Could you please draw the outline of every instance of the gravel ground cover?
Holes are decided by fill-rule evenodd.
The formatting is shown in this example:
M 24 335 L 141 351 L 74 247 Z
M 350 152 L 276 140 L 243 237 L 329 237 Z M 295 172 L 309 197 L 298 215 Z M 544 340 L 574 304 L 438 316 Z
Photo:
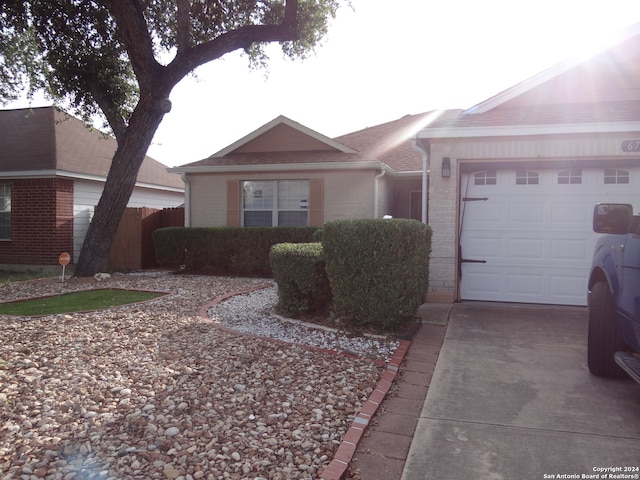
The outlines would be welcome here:
M 349 425 L 379 380 L 381 367 L 371 359 L 383 360 L 393 353 L 395 342 L 357 338 L 276 319 L 269 312 L 275 300 L 275 288 L 227 299 L 208 310 L 211 322 L 203 321 L 198 312 L 203 305 L 222 295 L 257 287 L 266 281 L 257 279 L 157 274 L 115 276 L 99 282 L 93 279 L 70 279 L 62 283 L 59 278 L 13 283 L 0 287 L 0 302 L 99 287 L 133 288 L 173 292 L 150 302 L 98 311 L 31 318 L 0 317 L 0 474 L 2 479 L 181 479 L 316 479 L 332 457 Z M 333 354 L 319 349 L 348 351 L 368 358 Z M 315 349 L 303 348 L 302 343 L 312 345 Z M 227 330 L 244 330 L 252 335 Z

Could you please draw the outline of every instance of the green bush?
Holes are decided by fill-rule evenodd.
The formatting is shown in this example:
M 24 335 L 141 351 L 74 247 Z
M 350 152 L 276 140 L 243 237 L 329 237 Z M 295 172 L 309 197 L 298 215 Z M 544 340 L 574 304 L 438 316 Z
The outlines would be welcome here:
M 294 317 L 305 313 L 326 313 L 331 303 L 331 291 L 325 268 L 325 264 L 322 252 L 322 243 L 285 243 L 275 245 L 271 248 L 270 257 L 273 276 L 278 286 L 278 303 L 275 309 L 281 314 Z
M 379 220 L 367 219 L 328 221 L 323 228 L 323 247 L 327 271 L 333 295 L 333 310 L 336 316 L 345 317 L 356 325 L 370 325 L 380 330 L 391 330 L 396 326 L 414 317 L 418 307 L 422 302 L 428 286 L 428 265 L 431 246 L 431 228 L 415 220 L 399 219 Z
M 313 236 L 319 227 L 214 227 L 206 228 L 170 227 L 156 230 L 153 235 L 157 261 L 162 265 L 172 267 L 182 266 L 187 271 L 232 275 L 272 277 L 269 257 L 269 253 L 272 246 L 279 243 L 307 243 L 313 241 Z

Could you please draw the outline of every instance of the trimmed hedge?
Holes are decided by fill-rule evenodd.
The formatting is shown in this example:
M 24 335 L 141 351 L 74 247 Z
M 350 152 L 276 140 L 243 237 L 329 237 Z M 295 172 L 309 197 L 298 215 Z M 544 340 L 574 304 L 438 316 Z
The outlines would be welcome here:
M 336 316 L 345 317 L 356 325 L 371 325 L 379 329 L 387 330 L 414 317 L 418 307 L 422 303 L 428 287 L 428 269 L 431 246 L 431 228 L 415 220 L 399 219 L 355 219 L 326 222 L 323 232 L 323 246 L 327 272 L 333 294 L 333 309 Z
M 153 234 L 157 261 L 162 265 L 172 267 L 181 267 L 189 271 L 231 275 L 272 277 L 269 257 L 271 246 L 281 243 L 306 243 L 313 242 L 314 234 L 320 227 L 214 227 L 206 228 L 170 227 L 156 230 Z
M 271 249 L 270 256 L 272 272 L 278 287 L 278 303 L 275 310 L 284 315 L 293 316 L 309 313 L 326 313 L 331 303 L 331 291 L 324 263 L 322 243 L 285 243 L 274 245 Z

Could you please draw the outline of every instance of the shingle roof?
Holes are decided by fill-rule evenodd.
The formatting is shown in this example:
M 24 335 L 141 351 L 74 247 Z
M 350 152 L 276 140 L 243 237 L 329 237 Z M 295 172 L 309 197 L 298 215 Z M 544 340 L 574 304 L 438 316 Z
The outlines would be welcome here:
M 462 110 L 449 110 L 445 111 L 435 111 L 403 116 L 399 119 L 370 127 L 335 138 L 336 140 L 357 150 L 369 158 L 383 162 L 398 172 L 418 171 L 422 170 L 422 155 L 412 147 L 411 141 L 421 129 L 426 127 L 434 122 L 442 121 L 457 116 Z
M 470 114 L 462 112 L 451 118 L 443 118 L 432 123 L 428 128 L 453 128 L 486 127 L 525 125 L 551 125 L 593 123 L 628 122 L 635 122 L 640 121 L 640 101 L 626 101 L 618 102 L 567 104 L 551 105 L 500 107 L 481 114 Z
M 3 172 L 62 171 L 80 175 L 106 177 L 117 146 L 115 139 L 100 132 L 88 129 L 83 122 L 52 107 L 42 107 L 32 109 L 0 110 L 0 176 Z M 185 188 L 179 175 L 169 173 L 166 166 L 147 156 L 141 167 L 137 178 L 138 182 L 164 187 Z

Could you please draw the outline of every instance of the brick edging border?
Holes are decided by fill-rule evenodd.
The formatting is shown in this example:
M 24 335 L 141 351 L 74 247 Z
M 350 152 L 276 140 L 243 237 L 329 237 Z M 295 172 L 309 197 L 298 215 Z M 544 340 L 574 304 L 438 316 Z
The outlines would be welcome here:
M 329 465 L 321 471 L 319 480 L 339 480 L 346 471 L 356 451 L 358 445 L 370 421 L 373 417 L 389 391 L 399 372 L 411 344 L 409 340 L 400 340 L 399 344 L 374 390 L 365 402 L 345 434 Z M 202 306 L 199 311 L 201 318 L 209 323 L 215 323 L 208 317 L 208 310 L 215 305 L 234 296 L 245 294 L 273 286 L 273 283 L 265 283 L 240 291 L 230 292 L 220 296 Z M 312 350 L 320 350 L 335 354 L 340 352 L 331 351 L 324 349 L 308 348 Z M 225 330 L 241 333 L 234 330 L 216 325 L 216 327 Z
M 339 480 L 346 471 L 356 451 L 358 445 L 371 419 L 375 414 L 391 387 L 399 372 L 400 367 L 409 349 L 411 342 L 406 340 L 401 340 L 399 345 L 386 368 L 375 389 L 366 401 L 344 436 L 341 443 L 329 465 L 320 472 L 320 480 Z

